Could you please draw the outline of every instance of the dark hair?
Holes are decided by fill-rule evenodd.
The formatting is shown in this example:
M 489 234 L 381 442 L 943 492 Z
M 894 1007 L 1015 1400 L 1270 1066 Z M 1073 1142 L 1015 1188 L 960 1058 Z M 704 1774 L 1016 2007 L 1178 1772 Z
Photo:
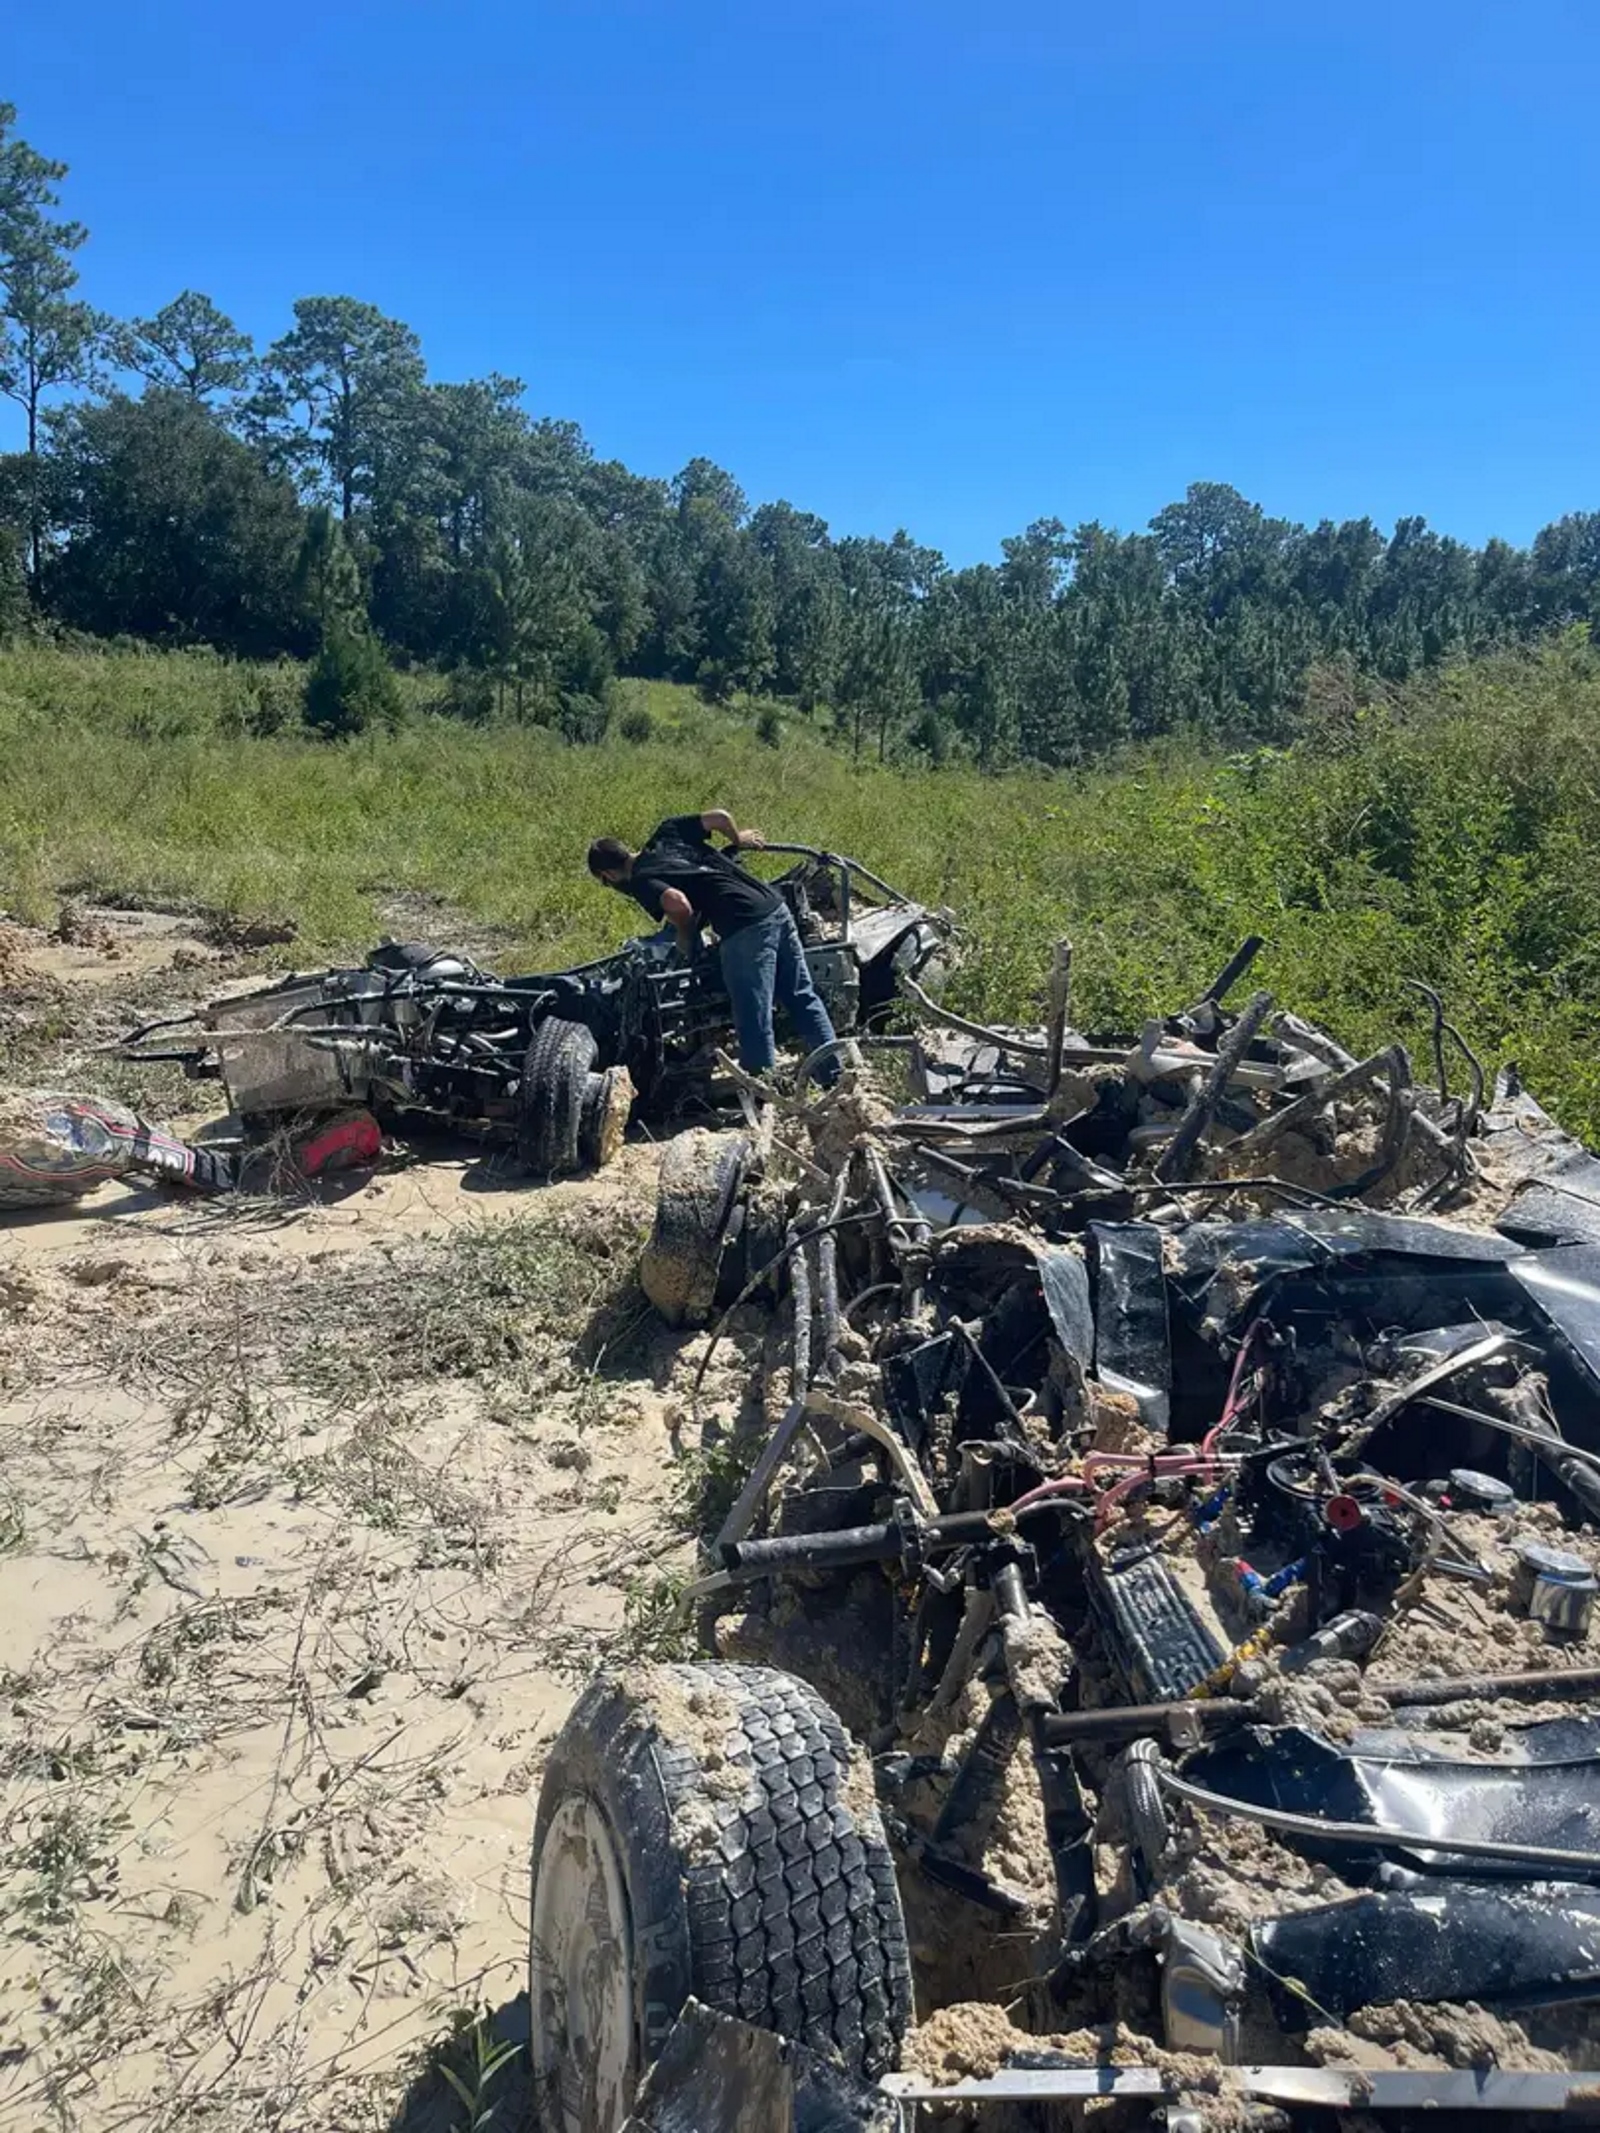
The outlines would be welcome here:
M 609 873 L 625 873 L 634 857 L 627 845 L 614 837 L 602 837 L 591 843 L 587 857 L 589 871 L 597 878 Z

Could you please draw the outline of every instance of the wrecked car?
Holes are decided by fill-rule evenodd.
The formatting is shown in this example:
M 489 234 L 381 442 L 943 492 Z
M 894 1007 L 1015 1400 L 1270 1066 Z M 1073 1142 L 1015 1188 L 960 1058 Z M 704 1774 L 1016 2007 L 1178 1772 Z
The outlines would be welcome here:
M 178 1061 L 192 1077 L 221 1079 L 233 1113 L 269 1132 L 281 1120 L 365 1105 L 387 1124 L 427 1123 L 478 1132 L 509 1144 L 530 1172 L 547 1177 L 610 1162 L 633 1115 L 659 1119 L 709 1097 L 717 1051 L 730 1037 L 733 1015 L 715 954 L 704 951 L 686 963 L 668 929 L 585 966 L 554 974 L 501 978 L 466 957 L 417 944 L 383 943 L 362 966 L 293 977 L 128 1031 L 117 1049 L 132 1062 Z M 812 975 L 838 1029 L 849 1033 L 880 1020 L 903 980 L 927 971 L 950 930 L 948 919 L 900 896 L 860 862 L 798 846 L 770 847 L 798 862 L 775 882 L 796 918 Z
M 1261 992 L 1235 1013 L 1224 1004 L 1260 944 L 1249 943 L 1196 1002 L 1132 1035 L 1087 1039 L 1070 1026 L 1070 956 L 1058 954 L 1044 1030 L 987 1030 L 922 1001 L 927 1027 L 864 1040 L 891 1068 L 751 1105 L 745 1133 L 687 1136 L 668 1153 L 642 1279 L 667 1316 L 706 1332 L 699 1376 L 754 1302 L 774 1314 L 759 1351 L 761 1425 L 738 1446 L 743 1481 L 685 1598 L 703 1656 L 600 1677 L 579 1701 L 546 1767 L 535 1829 L 530 1983 L 534 2065 L 561 2133 L 640 2127 L 876 2126 L 926 2103 L 970 2125 L 1076 2125 L 1085 2099 L 1122 2100 L 1124 2124 L 1310 2126 L 1346 2110 L 1390 2126 L 1446 2108 L 1516 2127 L 1592 2111 L 1600 2002 L 1600 1167 L 1506 1074 L 1491 1080 L 1432 996 L 1434 1073 L 1424 1081 L 1399 1042 L 1361 1061 Z

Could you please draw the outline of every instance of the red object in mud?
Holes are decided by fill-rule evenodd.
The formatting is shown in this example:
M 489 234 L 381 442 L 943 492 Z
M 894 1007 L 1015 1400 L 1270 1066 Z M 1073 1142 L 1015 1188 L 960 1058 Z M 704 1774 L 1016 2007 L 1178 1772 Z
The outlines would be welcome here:
M 382 1149 L 382 1133 L 377 1121 L 370 1113 L 362 1111 L 330 1122 L 298 1144 L 295 1153 L 296 1164 L 304 1176 L 311 1178 L 350 1169 L 370 1166 L 377 1161 Z
M 1363 1523 L 1365 1514 L 1359 1502 L 1352 1495 L 1340 1494 L 1328 1498 L 1324 1506 L 1324 1514 L 1328 1524 L 1338 1533 L 1351 1533 Z

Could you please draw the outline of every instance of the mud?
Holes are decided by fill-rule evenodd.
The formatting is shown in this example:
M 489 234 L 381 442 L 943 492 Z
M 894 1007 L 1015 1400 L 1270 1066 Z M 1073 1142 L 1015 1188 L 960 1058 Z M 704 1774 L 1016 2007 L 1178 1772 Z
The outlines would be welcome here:
M 718 1799 L 744 1799 L 749 1787 L 750 1773 L 738 1705 L 725 1689 L 666 1664 L 631 1668 L 623 1675 L 623 1686 L 639 1708 L 641 1716 L 656 1727 L 666 1741 L 691 1753 L 699 1763 L 707 1793 Z
M 278 1206 L 202 1204 L 118 1183 L 69 1208 L 0 1219 L 0 1614 L 5 1626 L 5 1738 L 0 1778 L 0 2120 L 75 2132 L 204 2122 L 209 2132 L 372 2133 L 402 2122 L 407 2088 L 434 2042 L 523 1991 L 532 1802 L 548 1745 L 596 1661 L 627 1654 L 636 1599 L 683 1557 L 682 1538 L 663 1515 L 672 1455 L 665 1419 L 684 1344 L 646 1324 L 627 1282 L 653 1199 L 655 1152 L 633 1147 L 606 1177 L 539 1189 L 493 1172 L 476 1150 L 442 1149 Z M 26 935 L 26 988 L 56 986 L 68 1035 L 29 1054 L 42 1085 L 91 1086 L 87 1032 L 123 1022 L 131 988 L 184 983 L 163 973 L 184 950 L 188 926 L 138 944 L 110 970 L 98 950 Z M 607 1365 L 575 1351 L 595 1312 Z
M 1403 2001 L 1359 2010 L 1350 2016 L 1347 2029 L 1315 2028 L 1306 2036 L 1307 2055 L 1318 2063 L 1334 2066 L 1387 2066 L 1420 2070 L 1484 2068 L 1524 2071 L 1565 2071 L 1569 2061 L 1561 2054 L 1535 2046 L 1520 2023 L 1493 2014 L 1474 2003 L 1432 2004 Z

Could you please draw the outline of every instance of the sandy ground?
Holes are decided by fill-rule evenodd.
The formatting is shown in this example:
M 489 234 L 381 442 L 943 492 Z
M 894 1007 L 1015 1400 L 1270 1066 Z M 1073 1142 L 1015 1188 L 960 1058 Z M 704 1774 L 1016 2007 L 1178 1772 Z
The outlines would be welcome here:
M 630 1148 L 604 1177 L 537 1191 L 470 1151 L 440 1154 L 274 1215 L 111 1186 L 71 1213 L 0 1217 L 0 2124 L 29 2129 L 416 2129 L 474 2122 L 437 2074 L 439 2053 L 467 2081 L 498 2039 L 525 2031 L 527 1852 L 541 1758 L 595 1661 L 631 1650 L 626 1608 L 681 1544 L 660 1510 L 677 1349 L 627 1287 L 653 1197 L 654 1151 Z M 188 984 L 210 953 L 177 926 L 94 931 L 75 943 L 11 935 L 12 964 L 97 995 L 164 968 Z M 515 2065 L 491 2088 L 497 2129 L 524 2123 Z M 607 1375 L 606 1340 L 633 1342 L 627 1377 Z

